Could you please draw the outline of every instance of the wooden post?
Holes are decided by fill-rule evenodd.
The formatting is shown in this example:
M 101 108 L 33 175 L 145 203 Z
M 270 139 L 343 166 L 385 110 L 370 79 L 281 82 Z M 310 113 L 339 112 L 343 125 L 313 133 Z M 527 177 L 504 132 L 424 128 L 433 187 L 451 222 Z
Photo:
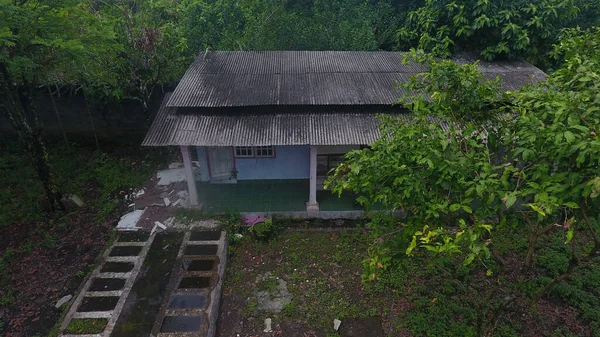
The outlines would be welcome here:
M 184 164 L 184 169 L 188 186 L 188 190 L 190 199 L 190 205 L 194 206 L 198 206 L 198 199 L 197 188 L 191 161 L 190 150 L 190 146 L 180 146 Z
M 317 147 L 312 145 L 310 147 L 309 171 L 310 169 L 309 178 L 309 200 L 306 205 L 308 211 L 310 212 L 319 211 L 319 205 L 316 198 L 316 193 L 317 187 L 316 189 L 317 179 Z

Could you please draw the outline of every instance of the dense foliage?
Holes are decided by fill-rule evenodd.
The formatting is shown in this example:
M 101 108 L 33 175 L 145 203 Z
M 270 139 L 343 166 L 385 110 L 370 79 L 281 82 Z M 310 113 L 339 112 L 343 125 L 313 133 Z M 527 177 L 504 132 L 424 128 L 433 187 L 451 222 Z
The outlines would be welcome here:
M 52 205 L 58 206 L 61 193 L 52 178 L 41 137 L 43 126 L 37 122 L 34 98 L 42 92 L 53 100 L 55 93 L 66 87 L 85 96 L 87 113 L 98 148 L 92 110 L 106 110 L 124 98 L 138 100 L 147 116 L 151 97 L 158 89 L 176 82 L 194 57 L 208 50 L 372 50 L 417 47 L 446 56 L 458 51 L 476 51 L 488 58 L 521 56 L 548 69 L 548 51 L 561 29 L 578 25 L 589 27 L 598 24 L 599 8 L 596 2 L 588 0 L 537 0 L 533 2 L 488 0 L 423 1 L 419 0 L 239 0 L 120 0 L 116 1 L 30 0 L 13 1 L 1 0 L 0 5 L 0 80 L 2 95 L 1 111 L 12 122 L 32 163 L 44 185 Z M 60 124 L 60 113 L 54 104 L 56 117 Z M 68 145 L 67 136 L 63 130 L 63 137 Z
M 600 58 L 597 52 L 600 41 L 600 29 L 589 31 L 567 30 L 553 52 L 555 56 L 564 60 L 564 65 L 547 79 L 514 92 L 503 93 L 498 81 L 485 81 L 476 64 L 459 65 L 449 61 L 440 61 L 416 52 L 412 54 L 413 61 L 424 62 L 429 69 L 403 86 L 406 93 L 400 100 L 411 112 L 409 119 L 384 118 L 382 129 L 383 137 L 370 148 L 349 153 L 330 181 L 337 192 L 350 190 L 362 195 L 358 200 L 368 206 L 379 204 L 402 213 L 402 218 L 381 214 L 371 224 L 376 240 L 369 258 L 364 262 L 367 268 L 366 279 L 376 279 L 378 274 L 403 257 L 416 255 L 437 258 L 452 255 L 461 257 L 462 264 L 475 273 L 482 268 L 489 280 L 482 282 L 489 288 L 501 283 L 509 271 L 502 268 L 511 252 L 500 252 L 494 248 L 499 231 L 508 228 L 523 234 L 528 247 L 521 266 L 521 283 L 527 283 L 539 240 L 543 237 L 559 238 L 566 248 L 556 253 L 559 258 L 566 262 L 555 277 L 535 286 L 529 301 L 533 303 L 600 256 L 600 160 L 600 77 Z M 483 302 L 497 309 L 492 317 L 498 317 L 503 310 L 521 299 L 516 294 L 491 292 Z
M 549 0 L 521 1 L 485 0 L 447 0 L 441 1 L 427 0 L 424 5 L 409 13 L 405 24 L 398 32 L 400 47 L 416 47 L 443 56 L 449 56 L 456 52 L 476 52 L 486 59 L 523 57 L 542 68 L 548 68 L 550 64 L 548 54 L 563 28 L 579 26 L 587 27 L 598 24 L 598 3 L 585 0 Z

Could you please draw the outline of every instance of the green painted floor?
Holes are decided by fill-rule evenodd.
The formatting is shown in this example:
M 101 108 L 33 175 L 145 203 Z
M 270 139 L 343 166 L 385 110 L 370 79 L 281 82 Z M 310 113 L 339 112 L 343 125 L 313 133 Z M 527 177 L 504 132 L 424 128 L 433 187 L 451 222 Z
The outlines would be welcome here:
M 284 212 L 305 211 L 309 192 L 309 180 L 245 180 L 232 184 L 221 184 L 197 183 L 199 200 L 205 212 L 210 213 L 245 212 Z M 321 211 L 339 211 L 362 210 L 361 206 L 355 203 L 355 197 L 350 194 L 345 194 L 338 198 L 329 191 L 317 191 L 317 198 Z

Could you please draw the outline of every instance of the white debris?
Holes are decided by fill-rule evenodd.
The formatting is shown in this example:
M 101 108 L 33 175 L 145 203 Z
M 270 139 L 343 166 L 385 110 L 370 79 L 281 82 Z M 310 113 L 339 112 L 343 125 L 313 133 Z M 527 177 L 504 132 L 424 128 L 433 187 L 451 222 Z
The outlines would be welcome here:
M 125 230 L 137 230 L 136 225 L 140 219 L 144 211 L 145 210 L 136 210 L 134 211 L 126 214 L 122 216 L 116 228 L 118 229 Z
M 243 238 L 243 235 L 239 233 L 235 233 L 237 234 L 234 234 L 234 238 L 235 237 L 239 239 Z
M 334 320 L 334 330 L 337 331 L 338 331 L 341 324 L 342 323 L 341 320 L 335 319 Z
M 272 332 L 272 322 L 271 318 L 266 318 L 264 322 L 265 322 L 265 329 L 263 331 L 266 333 Z
M 58 300 L 56 304 L 55 303 L 55 308 L 59 308 L 72 299 L 72 295 L 67 295 Z
M 168 229 L 167 228 L 165 225 L 158 221 L 153 222 L 155 223 L 155 226 L 159 227 L 164 230 Z
M 171 205 L 176 206 L 181 202 L 181 199 L 176 200 L 173 204 Z
M 171 203 L 169 199 L 170 198 L 165 197 L 163 198 L 165 205 L 166 206 L 168 207 Z
M 143 189 L 141 189 L 135 193 L 135 197 L 138 198 L 145 194 L 145 190 Z
M 170 169 L 174 169 L 179 168 L 184 165 L 180 162 L 174 162 L 170 164 L 169 164 L 168 168 Z
M 157 185 L 161 186 L 165 186 L 175 182 L 179 182 L 186 181 L 186 178 L 184 168 L 175 168 L 177 169 L 162 170 L 157 172 L 157 176 L 158 180 Z
M 73 194 L 69 196 L 69 199 L 78 206 L 81 207 L 84 205 L 83 201 L 77 196 Z

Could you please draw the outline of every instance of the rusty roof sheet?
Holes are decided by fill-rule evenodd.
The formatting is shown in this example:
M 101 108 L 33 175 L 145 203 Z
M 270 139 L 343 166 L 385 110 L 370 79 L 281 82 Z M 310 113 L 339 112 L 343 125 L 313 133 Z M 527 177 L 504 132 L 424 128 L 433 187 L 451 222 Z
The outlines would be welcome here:
M 396 88 L 398 84 L 406 82 L 410 76 L 427 70 L 423 65 L 413 63 L 406 65 L 402 64 L 403 54 L 399 52 L 315 51 L 215 51 L 201 54 L 188 69 L 167 103 L 168 107 L 222 107 L 300 105 L 389 105 L 402 94 Z M 525 84 L 544 79 L 546 76 L 541 70 L 526 62 L 517 60 L 502 62 L 480 62 L 480 70 L 489 78 L 500 76 L 505 90 L 514 90 Z M 472 62 L 475 58 L 468 55 L 462 55 L 454 59 L 457 63 Z

